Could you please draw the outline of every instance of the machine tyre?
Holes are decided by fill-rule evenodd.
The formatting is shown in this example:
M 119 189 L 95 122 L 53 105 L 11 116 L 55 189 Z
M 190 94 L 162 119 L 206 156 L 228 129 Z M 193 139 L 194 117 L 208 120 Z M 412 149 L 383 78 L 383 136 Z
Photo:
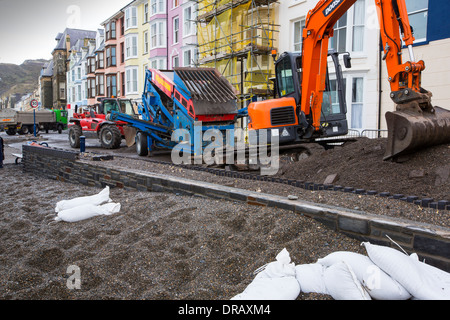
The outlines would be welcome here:
M 147 138 L 145 134 L 141 132 L 138 132 L 136 135 L 136 150 L 138 155 L 141 156 L 147 156 L 148 154 L 148 149 Z
M 120 146 L 122 138 L 122 135 L 119 129 L 114 125 L 107 125 L 100 129 L 100 141 L 103 148 L 108 149 L 118 149 Z
M 15 128 L 8 128 L 6 131 L 7 135 L 12 136 L 16 135 L 17 131 Z
M 82 134 L 82 129 L 79 125 L 75 125 L 69 128 L 69 142 L 71 147 L 74 148 L 80 148 L 80 138 Z
M 29 133 L 29 128 L 26 126 L 22 126 L 21 129 L 18 130 L 18 134 L 21 135 L 25 135 Z

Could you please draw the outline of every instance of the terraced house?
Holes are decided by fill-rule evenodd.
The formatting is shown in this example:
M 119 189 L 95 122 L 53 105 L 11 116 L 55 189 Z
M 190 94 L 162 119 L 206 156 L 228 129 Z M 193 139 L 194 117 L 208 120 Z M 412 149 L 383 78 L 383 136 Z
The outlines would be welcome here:
M 104 80 L 106 85 L 105 90 L 105 97 L 112 97 L 125 98 L 126 93 L 125 86 L 125 30 L 124 26 L 125 22 L 124 17 L 124 12 L 119 11 L 101 24 L 104 28 L 104 39 L 105 43 L 104 58 L 104 74 L 105 78 Z

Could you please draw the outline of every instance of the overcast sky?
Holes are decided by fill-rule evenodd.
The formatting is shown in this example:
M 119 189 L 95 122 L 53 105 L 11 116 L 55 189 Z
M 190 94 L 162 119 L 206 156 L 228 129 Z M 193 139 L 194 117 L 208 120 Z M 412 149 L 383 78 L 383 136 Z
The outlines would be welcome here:
M 28 59 L 50 59 L 52 51 L 56 44 L 55 36 L 67 27 L 80 29 L 93 30 L 100 28 L 100 24 L 131 2 L 130 0 L 9 0 L 0 0 L 0 63 L 8 63 L 19 64 Z

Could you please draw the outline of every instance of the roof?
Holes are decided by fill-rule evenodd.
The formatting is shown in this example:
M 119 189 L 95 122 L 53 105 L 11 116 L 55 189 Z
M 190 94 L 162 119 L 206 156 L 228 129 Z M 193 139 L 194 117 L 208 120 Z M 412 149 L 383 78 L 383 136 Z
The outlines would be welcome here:
M 96 37 L 96 31 L 84 30 L 78 29 L 74 29 L 66 28 L 64 32 L 63 33 L 59 33 L 56 38 L 57 42 L 57 44 L 54 50 L 67 50 L 66 39 L 68 35 L 70 38 L 70 47 L 74 46 L 78 40 L 87 38 L 90 39 L 95 39 Z
M 40 77 L 52 77 L 53 75 L 53 65 L 54 67 L 53 59 L 46 63 L 45 63 L 41 71 Z

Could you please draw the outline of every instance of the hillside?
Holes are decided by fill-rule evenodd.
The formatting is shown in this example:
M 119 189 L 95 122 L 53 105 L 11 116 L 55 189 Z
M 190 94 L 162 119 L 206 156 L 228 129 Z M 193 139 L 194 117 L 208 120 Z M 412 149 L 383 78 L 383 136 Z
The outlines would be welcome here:
M 0 96 L 14 94 L 25 94 L 34 91 L 38 86 L 40 72 L 43 66 L 48 61 L 40 59 L 41 60 L 27 60 L 20 65 L 0 63 Z

